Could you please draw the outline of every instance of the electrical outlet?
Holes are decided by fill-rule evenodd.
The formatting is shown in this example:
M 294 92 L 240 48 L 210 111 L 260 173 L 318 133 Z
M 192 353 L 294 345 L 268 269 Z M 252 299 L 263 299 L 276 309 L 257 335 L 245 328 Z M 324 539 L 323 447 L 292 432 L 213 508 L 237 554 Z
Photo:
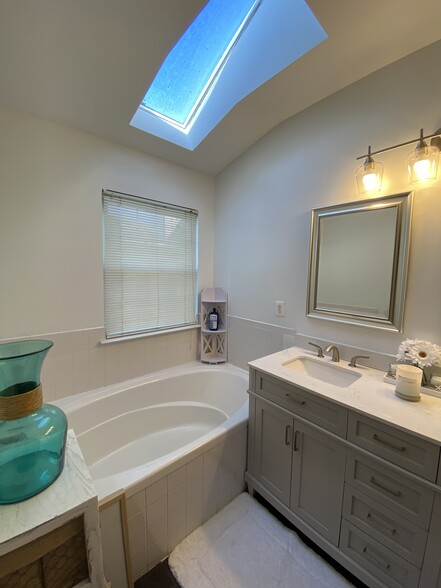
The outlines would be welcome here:
M 275 301 L 275 315 L 277 316 L 284 317 L 285 315 L 285 301 Z

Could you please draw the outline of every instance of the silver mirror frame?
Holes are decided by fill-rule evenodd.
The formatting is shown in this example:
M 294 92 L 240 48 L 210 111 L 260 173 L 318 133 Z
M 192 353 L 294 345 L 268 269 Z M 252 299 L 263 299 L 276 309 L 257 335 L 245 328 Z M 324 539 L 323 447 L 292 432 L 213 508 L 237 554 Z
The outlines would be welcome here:
M 397 332 L 402 332 L 403 325 L 410 242 L 410 234 L 413 199 L 413 192 L 406 192 L 400 194 L 340 204 L 312 210 L 307 302 L 307 316 L 343 323 Z M 317 293 L 320 241 L 320 220 L 328 216 L 370 210 L 377 210 L 396 206 L 397 212 L 397 219 L 394 248 L 392 284 L 389 313 L 387 318 L 360 315 L 344 311 L 325 309 L 319 308 L 317 304 Z

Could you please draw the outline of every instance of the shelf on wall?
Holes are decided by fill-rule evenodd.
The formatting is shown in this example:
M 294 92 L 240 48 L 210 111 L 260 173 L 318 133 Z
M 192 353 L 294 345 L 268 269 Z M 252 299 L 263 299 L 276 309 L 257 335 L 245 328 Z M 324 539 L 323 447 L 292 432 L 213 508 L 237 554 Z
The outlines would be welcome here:
M 227 361 L 227 300 L 228 298 L 226 290 L 222 288 L 206 288 L 201 293 L 200 317 L 201 319 L 201 361 L 207 363 L 222 363 Z M 214 307 L 219 314 L 219 327 L 216 331 L 208 329 L 209 316 Z

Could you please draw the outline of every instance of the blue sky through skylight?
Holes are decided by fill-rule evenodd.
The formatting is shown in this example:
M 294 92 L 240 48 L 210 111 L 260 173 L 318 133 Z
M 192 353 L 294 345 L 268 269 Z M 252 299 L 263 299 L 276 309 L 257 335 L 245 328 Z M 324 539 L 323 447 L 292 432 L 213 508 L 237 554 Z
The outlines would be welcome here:
M 229 51 L 232 43 L 247 21 L 247 17 L 255 6 L 261 2 L 254 0 L 210 0 L 167 56 L 140 105 L 185 127 L 202 100 L 219 68 Z

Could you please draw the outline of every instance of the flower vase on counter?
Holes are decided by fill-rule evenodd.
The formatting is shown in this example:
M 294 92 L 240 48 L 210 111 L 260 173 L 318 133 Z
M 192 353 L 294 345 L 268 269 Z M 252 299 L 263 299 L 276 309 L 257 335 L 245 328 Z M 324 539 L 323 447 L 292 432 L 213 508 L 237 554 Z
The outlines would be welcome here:
M 405 364 L 417 367 L 422 370 L 422 379 L 421 383 L 422 387 L 431 385 L 433 366 L 441 366 L 441 347 L 426 340 L 418 339 L 405 339 L 400 345 L 396 356 L 397 360 L 397 364 Z
M 46 355 L 53 343 L 47 340 L 28 340 L 0 344 L 0 504 L 8 504 L 23 501 L 39 493 L 55 481 L 62 472 L 64 464 L 67 429 L 67 418 L 62 410 L 49 404 L 43 404 L 40 377 L 41 368 Z

